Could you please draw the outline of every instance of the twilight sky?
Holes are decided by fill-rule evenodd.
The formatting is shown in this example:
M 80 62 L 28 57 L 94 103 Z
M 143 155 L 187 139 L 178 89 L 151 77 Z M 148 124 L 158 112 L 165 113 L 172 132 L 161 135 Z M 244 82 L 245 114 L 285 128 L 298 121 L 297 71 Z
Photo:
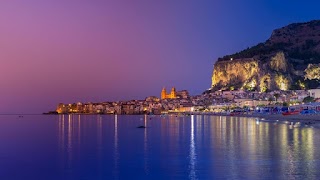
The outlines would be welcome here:
M 42 113 L 56 108 L 57 103 L 88 102 L 97 102 L 117 100 L 141 99 L 151 95 L 159 96 L 162 86 L 169 88 L 175 86 L 177 90 L 186 89 L 193 95 L 202 93 L 206 89 L 210 87 L 213 64 L 217 58 L 243 49 L 264 41 L 271 35 L 272 30 L 294 22 L 302 22 L 316 19 L 320 19 L 320 3 L 313 0 L 298 1 L 292 0 L 249 0 L 245 1 L 229 0 L 203 0 L 197 1 L 179 0 L 27 0 L 0 0 L 0 113 Z

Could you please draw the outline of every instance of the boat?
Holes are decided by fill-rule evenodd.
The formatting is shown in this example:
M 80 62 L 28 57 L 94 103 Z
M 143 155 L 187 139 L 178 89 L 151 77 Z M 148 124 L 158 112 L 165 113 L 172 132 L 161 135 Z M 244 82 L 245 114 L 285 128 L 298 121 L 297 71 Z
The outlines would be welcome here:
M 298 110 L 293 111 L 284 112 L 281 114 L 285 116 L 290 115 L 295 115 L 300 114 L 300 111 Z
M 296 128 L 301 126 L 301 123 L 300 122 L 296 122 L 293 127 L 295 127 Z
M 241 114 L 238 112 L 232 112 L 231 111 L 230 116 L 234 116 L 239 115 Z
M 230 111 L 230 116 L 234 116 L 241 115 L 245 112 L 242 110 L 235 110 L 231 112 Z

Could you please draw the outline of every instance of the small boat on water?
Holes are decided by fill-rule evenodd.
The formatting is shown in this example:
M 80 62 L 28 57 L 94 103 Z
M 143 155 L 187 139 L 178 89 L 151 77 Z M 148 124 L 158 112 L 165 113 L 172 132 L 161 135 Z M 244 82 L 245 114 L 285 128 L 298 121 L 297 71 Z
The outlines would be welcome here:
M 231 111 L 229 115 L 231 116 L 235 116 L 244 114 L 246 112 L 243 110 L 233 110 L 232 113 Z
M 231 112 L 230 115 L 231 116 L 241 115 L 241 113 L 239 112 Z
M 293 127 L 295 127 L 296 128 L 301 126 L 301 123 L 300 122 L 296 122 Z
M 290 115 L 295 115 L 300 114 L 300 111 L 298 110 L 293 111 L 284 112 L 281 114 L 285 116 Z

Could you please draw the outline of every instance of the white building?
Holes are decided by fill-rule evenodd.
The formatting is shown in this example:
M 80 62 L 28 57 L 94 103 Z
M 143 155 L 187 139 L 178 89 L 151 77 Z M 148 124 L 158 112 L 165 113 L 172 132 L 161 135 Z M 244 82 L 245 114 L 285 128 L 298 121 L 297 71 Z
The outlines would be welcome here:
M 320 88 L 316 89 L 312 89 L 308 90 L 310 98 L 311 97 L 316 98 L 320 98 Z

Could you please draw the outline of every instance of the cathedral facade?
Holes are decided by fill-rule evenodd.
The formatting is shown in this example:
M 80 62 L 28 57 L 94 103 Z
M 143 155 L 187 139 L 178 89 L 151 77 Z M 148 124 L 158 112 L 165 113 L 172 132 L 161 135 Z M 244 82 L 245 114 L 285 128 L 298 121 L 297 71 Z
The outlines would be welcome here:
M 173 99 L 177 98 L 177 93 L 175 88 L 174 87 L 172 88 L 170 93 L 167 93 L 166 88 L 163 88 L 161 92 L 161 99 Z

